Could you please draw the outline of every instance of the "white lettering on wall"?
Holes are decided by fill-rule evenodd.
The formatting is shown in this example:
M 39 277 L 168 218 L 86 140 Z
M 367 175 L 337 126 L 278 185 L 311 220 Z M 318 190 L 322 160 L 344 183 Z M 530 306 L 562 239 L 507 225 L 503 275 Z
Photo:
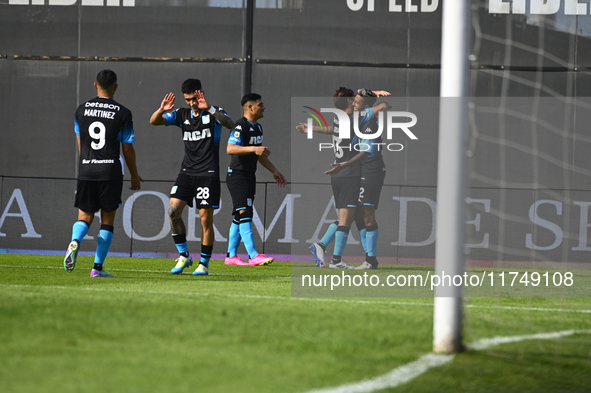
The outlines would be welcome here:
M 494 0 L 489 0 L 489 13 L 498 14 L 526 14 L 529 5 L 529 14 L 550 15 L 557 14 L 561 8 L 561 0 Z M 589 9 L 588 5 L 580 0 L 562 0 L 564 2 L 563 15 L 589 15 Z
M 551 250 L 557 248 L 562 243 L 563 237 L 563 232 L 560 226 L 550 221 L 540 218 L 537 212 L 538 207 L 543 204 L 550 204 L 556 207 L 557 215 L 562 215 L 562 203 L 554 200 L 538 200 L 529 208 L 529 218 L 533 223 L 550 231 L 554 234 L 555 238 L 554 242 L 548 246 L 539 246 L 534 244 L 533 239 L 533 235 L 530 233 L 526 234 L 526 246 L 528 249 L 539 250 Z
M 285 229 L 285 234 L 283 238 L 278 240 L 278 243 L 299 243 L 299 240 L 293 238 L 292 234 L 293 232 L 293 203 L 295 199 L 302 196 L 299 194 L 287 194 L 270 224 L 267 230 L 253 206 L 253 215 L 252 224 L 257 230 L 262 241 L 266 242 L 283 210 L 286 210 Z
M 588 221 L 589 221 L 589 207 L 591 204 L 591 202 L 580 202 L 575 201 L 574 204 L 580 206 L 579 234 L 579 243 L 577 247 L 573 247 L 572 250 L 577 251 L 591 251 L 591 247 L 587 246 L 588 233 L 588 229 L 591 225 Z
M 27 232 L 21 235 L 21 237 L 28 238 L 41 238 L 42 236 L 35 232 L 32 221 L 25 202 L 22 193 L 20 189 L 15 189 L 12 194 L 0 219 L 0 237 L 6 237 L 6 234 L 1 232 L 1 229 L 4 223 L 6 218 L 10 217 L 14 217 L 22 219 L 25 225 Z M 17 204 L 19 209 L 19 213 L 9 213 L 10 208 L 15 200 Z
M 433 12 L 438 9 L 440 0 L 389 0 L 388 12 Z M 347 0 L 347 6 L 352 11 L 359 11 L 365 8 L 369 12 L 375 12 L 375 0 Z M 383 0 L 379 3 L 385 2 Z M 420 9 L 418 8 L 420 3 Z
M 71 6 L 77 4 L 79 0 L 9 0 L 9 5 L 39 5 L 62 6 Z M 135 7 L 135 0 L 81 0 L 80 4 L 83 6 L 114 6 Z
M 467 198 L 466 201 L 469 204 L 483 204 L 485 213 L 489 213 L 491 208 L 491 199 L 477 199 Z M 489 233 L 484 233 L 482 242 L 475 244 L 465 244 L 464 246 L 468 248 L 489 248 Z M 480 232 L 481 225 L 481 216 L 478 212 L 474 220 L 466 220 L 465 224 L 474 226 L 476 232 Z
M 169 234 L 170 228 L 168 214 L 169 198 L 164 194 L 160 192 L 150 191 L 140 191 L 133 194 L 126 200 L 123 211 L 123 225 L 126 235 L 131 238 L 143 241 L 153 241 L 163 239 Z M 152 237 L 144 237 L 137 234 L 134 230 L 132 224 L 132 216 L 133 206 L 137 199 L 145 195 L 152 195 L 158 197 L 162 202 L 164 208 L 163 219 L 163 225 L 160 233 Z
M 436 211 L 437 209 L 436 202 L 428 198 L 412 197 L 395 197 L 392 199 L 400 201 L 399 220 L 399 238 L 397 242 L 392 242 L 391 245 L 398 246 L 405 246 L 418 247 L 430 245 L 435 242 L 436 236 Z M 428 238 L 422 241 L 412 242 L 407 241 L 408 206 L 409 202 L 417 202 L 426 204 L 430 208 L 432 221 L 432 225 L 430 234 Z

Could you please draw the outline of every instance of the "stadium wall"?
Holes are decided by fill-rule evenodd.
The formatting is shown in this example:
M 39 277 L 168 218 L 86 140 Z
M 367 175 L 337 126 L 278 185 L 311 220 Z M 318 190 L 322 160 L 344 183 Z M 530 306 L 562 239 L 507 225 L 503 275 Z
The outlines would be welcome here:
M 0 250 L 7 252 L 42 250 L 62 253 L 77 211 L 72 207 L 77 169 L 76 142 L 73 131 L 73 114 L 78 104 L 96 95 L 92 84 L 98 71 L 107 67 L 118 72 L 120 86 L 115 98 L 133 111 L 139 171 L 146 182 L 139 193 L 124 192 L 124 203 L 118 216 L 112 251 L 126 255 L 163 255 L 174 251 L 167 226 L 165 202 L 179 168 L 183 152 L 178 129 L 149 126 L 149 117 L 170 90 L 179 96 L 182 81 L 192 76 L 201 79 L 209 101 L 224 108 L 235 119 L 240 117 L 239 99 L 248 90 L 262 94 L 267 110 L 262 122 L 273 162 L 292 184 L 284 190 L 276 187 L 267 171 L 259 171 L 256 206 L 258 219 L 256 229 L 258 245 L 270 254 L 307 254 L 304 246 L 315 239 L 337 215 L 330 209 L 331 193 L 321 168 L 296 166 L 292 97 L 327 97 L 340 86 L 389 90 L 395 98 L 417 99 L 438 97 L 442 0 L 322 0 L 0 0 L 0 143 Z M 467 249 L 474 260 L 565 261 L 582 262 L 589 259 L 588 233 L 589 171 L 591 160 L 587 153 L 586 106 L 568 112 L 569 126 L 564 128 L 565 108 L 556 108 L 563 134 L 540 129 L 532 132 L 524 120 L 487 129 L 488 138 L 476 137 L 471 159 Z M 571 14 L 568 1 L 547 0 L 547 8 L 536 9 L 532 0 L 524 14 L 508 1 L 474 2 L 475 47 L 471 80 L 474 97 L 519 97 L 532 102 L 538 98 L 583 98 L 590 89 L 591 42 L 584 15 Z M 380 256 L 394 262 L 430 263 L 434 257 L 438 129 L 430 122 L 419 131 L 419 141 L 390 159 L 380 209 Z M 231 218 L 229 196 L 223 184 L 222 207 L 216 214 L 216 251 L 223 253 Z M 200 234 L 194 212 L 185 212 L 191 242 L 197 242 Z M 360 258 L 360 247 L 348 247 L 348 251 Z M 222 153 L 221 168 L 229 161 Z M 436 108 L 429 120 L 437 119 Z

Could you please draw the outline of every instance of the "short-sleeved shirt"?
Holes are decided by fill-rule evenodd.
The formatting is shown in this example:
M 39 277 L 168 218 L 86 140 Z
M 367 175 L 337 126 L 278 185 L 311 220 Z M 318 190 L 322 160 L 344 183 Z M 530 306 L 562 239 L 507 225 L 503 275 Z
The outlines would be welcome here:
M 112 99 L 105 97 L 97 97 L 82 104 L 77 108 L 75 116 L 75 132 L 80 138 L 80 150 L 78 179 L 86 181 L 106 181 L 123 179 L 123 169 L 120 157 L 120 144 L 129 144 L 135 142 L 132 116 L 131 111 Z
M 185 154 L 181 166 L 180 173 L 184 173 L 192 176 L 219 177 L 219 147 L 222 125 L 217 119 L 206 110 L 202 110 L 198 116 L 194 116 L 193 111 L 188 108 L 180 108 L 164 115 L 167 126 L 175 126 L 180 127 L 185 147 Z M 221 108 L 216 109 L 225 114 L 227 113 Z
M 263 140 L 263 130 L 260 124 L 254 124 L 244 117 L 243 117 L 236 122 L 227 144 L 233 144 L 239 146 L 262 146 Z M 255 173 L 257 169 L 257 165 L 259 156 L 254 153 L 243 155 L 232 155 L 228 171 L 231 172 L 237 170 Z

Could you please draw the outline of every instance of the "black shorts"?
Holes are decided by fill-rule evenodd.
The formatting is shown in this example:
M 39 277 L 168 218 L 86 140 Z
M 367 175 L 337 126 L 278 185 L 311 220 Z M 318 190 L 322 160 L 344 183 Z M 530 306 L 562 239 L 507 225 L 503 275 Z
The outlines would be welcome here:
M 123 179 L 118 180 L 102 181 L 94 181 L 78 180 L 77 185 L 77 191 L 75 199 L 75 207 L 86 213 L 94 213 L 100 210 L 107 212 L 115 211 L 122 203 L 121 197 L 123 185 Z
M 171 190 L 170 197 L 185 201 L 191 207 L 193 207 L 193 199 L 197 201 L 196 209 L 211 208 L 218 209 L 220 200 L 221 190 L 219 177 L 209 177 L 193 176 L 181 173 L 177 177 L 175 184 Z
M 360 186 L 360 177 L 331 177 L 331 184 L 335 201 L 335 207 L 338 209 L 350 207 L 358 207 L 358 202 Z
M 233 216 L 237 212 L 243 209 L 252 208 L 256 191 L 256 177 L 254 173 L 243 171 L 236 171 L 226 173 L 226 183 L 232 198 L 233 208 L 232 212 Z
M 366 206 L 372 206 L 377 210 L 379 203 L 383 183 L 371 183 L 361 180 L 360 190 L 358 199 L 359 207 Z

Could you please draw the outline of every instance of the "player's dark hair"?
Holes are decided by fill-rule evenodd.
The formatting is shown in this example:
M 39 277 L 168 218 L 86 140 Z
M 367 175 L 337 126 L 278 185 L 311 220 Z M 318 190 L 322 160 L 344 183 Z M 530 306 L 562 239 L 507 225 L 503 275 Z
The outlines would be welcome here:
M 341 87 L 335 91 L 333 95 L 333 103 L 337 109 L 346 110 L 349 105 L 349 99 L 355 96 L 353 90 L 343 87 Z
M 100 71 L 97 76 L 96 81 L 98 85 L 101 89 L 106 90 L 112 87 L 116 84 L 117 84 L 117 75 L 112 70 L 106 69 L 101 71 Z
M 197 79 L 188 79 L 183 82 L 183 83 L 181 87 L 181 90 L 183 94 L 191 94 L 196 93 L 194 92 L 202 89 L 201 81 Z
M 262 98 L 261 95 L 254 93 L 250 93 L 245 95 L 244 95 L 242 99 L 241 100 L 241 106 L 243 107 L 249 102 L 256 102 L 256 101 L 261 99 Z
M 363 97 L 364 104 L 369 107 L 373 106 L 377 99 L 377 95 L 372 91 L 368 89 L 359 89 L 356 93 L 362 97 Z

